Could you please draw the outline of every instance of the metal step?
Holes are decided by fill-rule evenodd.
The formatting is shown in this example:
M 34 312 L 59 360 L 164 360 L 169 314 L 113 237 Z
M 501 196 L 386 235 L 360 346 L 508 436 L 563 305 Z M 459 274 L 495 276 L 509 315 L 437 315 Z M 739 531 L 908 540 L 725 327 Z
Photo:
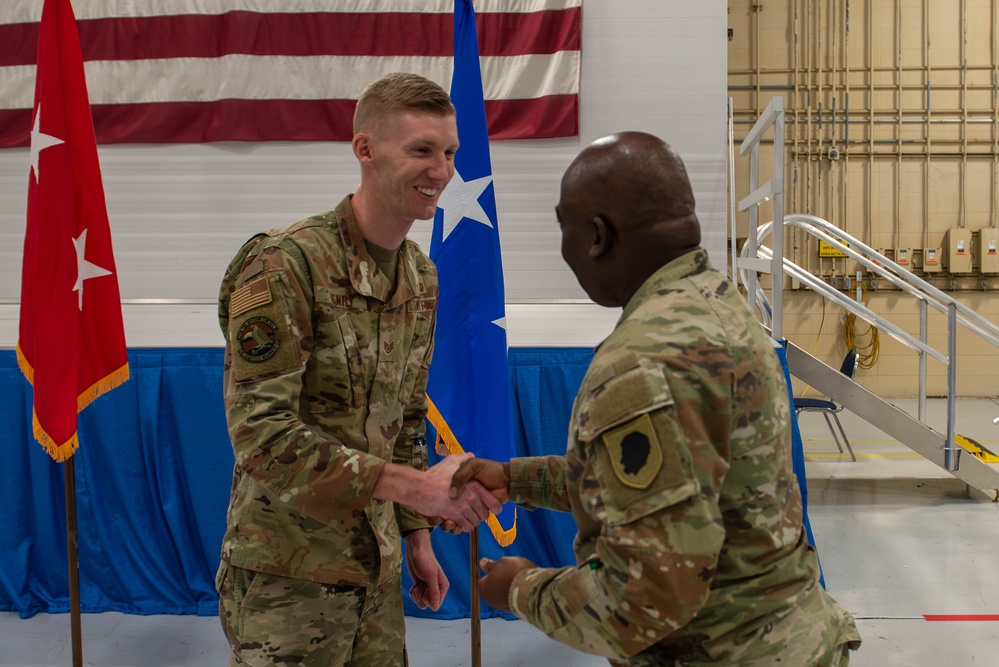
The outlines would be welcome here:
M 787 359 L 790 372 L 803 381 L 842 405 L 847 409 L 945 470 L 944 455 L 946 437 L 872 392 L 792 343 L 787 343 Z M 949 471 L 956 477 L 994 500 L 999 500 L 999 467 L 995 464 L 987 464 L 963 449 L 957 448 L 957 470 Z

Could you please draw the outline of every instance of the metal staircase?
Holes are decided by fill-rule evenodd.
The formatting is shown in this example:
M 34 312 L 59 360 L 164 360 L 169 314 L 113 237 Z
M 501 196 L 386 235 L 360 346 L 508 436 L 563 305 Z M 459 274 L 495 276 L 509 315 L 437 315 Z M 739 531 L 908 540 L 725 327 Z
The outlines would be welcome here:
M 819 360 L 789 341 L 786 348 L 789 370 L 797 377 L 841 404 L 847 409 L 945 470 L 949 467 L 944 454 L 948 451 L 947 436 L 934 431 L 923 421 L 910 415 Z M 959 447 L 956 451 L 957 465 L 950 471 L 953 475 L 994 500 L 999 500 L 999 469 L 995 464 L 985 463 Z
M 750 194 L 739 202 L 739 211 L 750 211 L 749 237 L 740 256 L 732 255 L 733 279 L 745 283 L 750 300 L 756 304 L 758 314 L 775 339 L 782 339 L 782 290 L 786 276 L 898 340 L 917 354 L 919 367 L 918 407 L 916 416 L 904 411 L 788 341 L 787 358 L 791 373 L 902 443 L 992 499 L 999 500 L 999 464 L 985 463 L 955 443 L 956 346 L 958 325 L 999 348 L 999 327 L 855 238 L 826 221 L 811 215 L 783 215 L 783 150 L 774 150 L 772 180 L 759 185 L 759 147 L 763 137 L 772 126 L 774 147 L 783 147 L 783 99 L 775 96 L 742 143 L 739 154 L 750 154 Z M 908 332 L 804 269 L 783 256 L 784 227 L 793 227 L 837 247 L 869 273 L 918 301 L 920 316 L 919 332 Z M 948 379 L 946 435 L 933 430 L 926 422 L 926 363 L 932 357 L 946 366 Z M 930 310 L 947 314 L 946 350 L 938 350 L 928 344 L 927 321 Z M 774 221 L 758 225 L 758 206 L 773 197 Z M 769 297 L 759 282 L 759 273 L 771 274 L 773 286 Z M 734 161 L 734 141 L 730 122 L 730 161 Z M 731 238 L 735 238 L 735 203 L 733 198 Z M 772 249 L 761 242 L 769 236 L 773 236 Z

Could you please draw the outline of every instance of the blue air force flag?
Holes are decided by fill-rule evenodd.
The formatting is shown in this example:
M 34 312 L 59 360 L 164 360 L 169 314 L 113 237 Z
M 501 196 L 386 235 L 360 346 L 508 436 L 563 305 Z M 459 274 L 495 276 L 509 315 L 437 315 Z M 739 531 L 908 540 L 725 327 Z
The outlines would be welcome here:
M 509 460 L 513 448 L 502 265 L 474 14 L 470 0 L 456 0 L 454 19 L 454 64 L 450 95 L 456 108 L 459 145 L 455 158 L 455 175 L 439 199 L 432 232 L 430 256 L 437 266 L 440 285 L 434 355 L 428 380 L 429 418 L 438 433 L 438 453 L 472 452 L 477 456 L 502 461 Z M 490 516 L 489 525 L 499 545 L 506 546 L 515 538 L 515 508 L 509 503 L 498 519 Z

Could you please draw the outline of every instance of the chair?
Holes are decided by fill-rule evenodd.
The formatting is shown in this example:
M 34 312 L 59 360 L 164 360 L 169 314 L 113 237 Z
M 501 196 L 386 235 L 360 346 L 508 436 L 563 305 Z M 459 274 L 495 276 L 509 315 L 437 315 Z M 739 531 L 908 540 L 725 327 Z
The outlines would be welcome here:
M 831 400 L 807 398 L 794 398 L 794 407 L 796 415 L 802 412 L 820 412 L 824 417 L 840 453 L 844 453 L 844 444 L 853 462 L 857 460 L 838 416 L 843 406 Z M 856 348 L 850 348 L 843 361 L 840 372 L 852 380 L 858 367 L 858 356 Z

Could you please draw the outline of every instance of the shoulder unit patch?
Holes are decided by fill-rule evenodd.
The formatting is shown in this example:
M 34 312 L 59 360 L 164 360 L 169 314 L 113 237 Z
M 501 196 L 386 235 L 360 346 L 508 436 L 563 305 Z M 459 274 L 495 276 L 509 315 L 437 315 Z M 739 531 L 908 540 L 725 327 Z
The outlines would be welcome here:
M 237 332 L 236 344 L 239 355 L 244 359 L 251 362 L 262 362 L 274 356 L 280 347 L 281 341 L 277 333 L 277 326 L 271 319 L 261 316 L 256 316 L 248 319 L 241 324 Z
M 602 439 L 608 451 L 610 462 L 619 481 L 626 486 L 637 489 L 647 489 L 658 476 L 663 463 L 663 453 L 657 438 L 654 426 L 648 412 L 638 417 L 616 428 L 602 434 Z

